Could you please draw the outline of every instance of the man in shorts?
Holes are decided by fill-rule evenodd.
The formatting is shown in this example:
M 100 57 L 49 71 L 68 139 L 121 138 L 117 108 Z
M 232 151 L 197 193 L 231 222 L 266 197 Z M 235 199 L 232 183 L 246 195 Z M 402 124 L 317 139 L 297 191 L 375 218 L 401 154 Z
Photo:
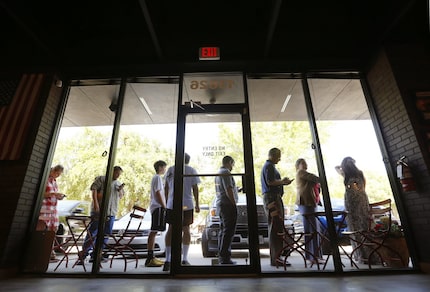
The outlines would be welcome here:
M 182 258 L 181 265 L 191 265 L 188 261 L 188 253 L 191 241 L 191 237 L 190 226 L 193 222 L 193 217 L 194 209 L 197 213 L 200 212 L 199 203 L 199 194 L 198 185 L 201 181 L 197 175 L 197 171 L 193 167 L 189 166 L 190 156 L 185 152 L 184 163 L 185 161 L 184 175 L 190 175 L 192 176 L 185 177 L 183 181 L 183 193 L 181 195 L 183 200 L 182 207 L 183 212 L 182 223 Z M 169 225 L 165 238 L 166 246 L 166 261 L 164 264 L 163 271 L 170 271 L 171 251 L 171 245 L 172 231 L 174 220 L 173 210 L 174 184 L 174 166 L 171 166 L 167 171 L 165 177 L 166 181 L 165 185 L 165 189 L 167 196 L 167 200 L 166 221 Z M 195 201 L 195 207 L 193 203 L 193 196 Z
M 154 163 L 155 174 L 152 179 L 151 184 L 151 188 L 150 209 L 152 220 L 151 225 L 151 229 L 150 233 L 148 237 L 148 255 L 144 265 L 147 267 L 161 267 L 164 263 L 162 260 L 158 259 L 154 256 L 155 237 L 158 232 L 166 229 L 165 217 L 166 201 L 163 181 L 162 176 L 165 173 L 167 164 L 164 161 L 160 160 Z

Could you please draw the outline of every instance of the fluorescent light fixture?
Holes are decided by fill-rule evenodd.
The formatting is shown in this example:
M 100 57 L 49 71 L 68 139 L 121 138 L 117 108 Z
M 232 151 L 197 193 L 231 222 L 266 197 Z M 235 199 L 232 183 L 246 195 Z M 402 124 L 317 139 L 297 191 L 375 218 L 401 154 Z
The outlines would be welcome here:
M 144 98 L 143 97 L 139 97 L 139 99 L 145 109 L 149 115 L 152 115 L 152 112 L 149 108 Z
M 282 107 L 281 112 L 284 112 L 292 96 L 291 94 L 288 94 L 286 98 Z

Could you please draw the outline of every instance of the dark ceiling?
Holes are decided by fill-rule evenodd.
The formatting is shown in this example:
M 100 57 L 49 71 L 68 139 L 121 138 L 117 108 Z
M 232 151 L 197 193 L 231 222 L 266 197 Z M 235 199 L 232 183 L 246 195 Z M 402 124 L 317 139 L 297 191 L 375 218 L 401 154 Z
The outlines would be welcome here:
M 135 68 L 143 65 L 160 66 L 176 64 L 198 64 L 198 48 L 204 46 L 220 46 L 221 62 L 213 60 L 211 64 L 235 62 L 256 66 L 263 64 L 276 68 L 276 64 L 287 64 L 293 69 L 311 69 L 356 68 L 363 65 L 384 43 L 399 43 L 420 41 L 428 36 L 429 27 L 427 1 L 423 0 L 297 1 L 232 1 L 202 1 L 130 0 L 105 1 L 79 0 L 44 0 L 40 1 L 0 0 L 0 26 L 2 42 L 0 49 L 1 62 L 3 70 L 33 70 L 37 68 L 52 68 L 66 71 L 97 67 L 114 68 Z

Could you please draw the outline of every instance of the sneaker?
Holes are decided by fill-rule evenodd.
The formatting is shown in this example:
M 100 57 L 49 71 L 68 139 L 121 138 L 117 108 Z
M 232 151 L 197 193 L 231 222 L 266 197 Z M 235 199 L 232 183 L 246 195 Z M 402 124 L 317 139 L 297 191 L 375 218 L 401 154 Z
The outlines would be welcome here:
M 152 259 L 155 263 L 163 265 L 164 263 L 165 262 L 155 257 L 151 257 L 153 258 L 147 258 L 145 262 L 145 266 L 147 266 L 151 261 Z
M 191 265 L 190 262 L 186 261 L 188 260 L 184 260 L 180 263 L 182 264 L 180 265 L 187 266 Z
M 145 262 L 145 266 L 148 267 L 159 267 L 163 266 L 164 262 L 163 262 L 159 260 L 154 257 L 155 258 L 150 259 L 148 263 Z
M 162 266 L 164 263 L 164 261 L 155 257 L 152 259 L 157 263 L 161 264 Z
M 166 261 L 164 264 L 163 269 L 163 271 L 169 271 L 170 269 L 170 262 Z

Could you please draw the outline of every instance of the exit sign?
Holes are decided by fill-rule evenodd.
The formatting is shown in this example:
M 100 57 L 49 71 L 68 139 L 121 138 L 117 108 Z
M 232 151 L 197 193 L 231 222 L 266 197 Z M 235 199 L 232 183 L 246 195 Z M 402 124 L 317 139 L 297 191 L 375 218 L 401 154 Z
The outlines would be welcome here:
M 219 47 L 201 47 L 199 50 L 199 60 L 220 60 L 220 51 Z

